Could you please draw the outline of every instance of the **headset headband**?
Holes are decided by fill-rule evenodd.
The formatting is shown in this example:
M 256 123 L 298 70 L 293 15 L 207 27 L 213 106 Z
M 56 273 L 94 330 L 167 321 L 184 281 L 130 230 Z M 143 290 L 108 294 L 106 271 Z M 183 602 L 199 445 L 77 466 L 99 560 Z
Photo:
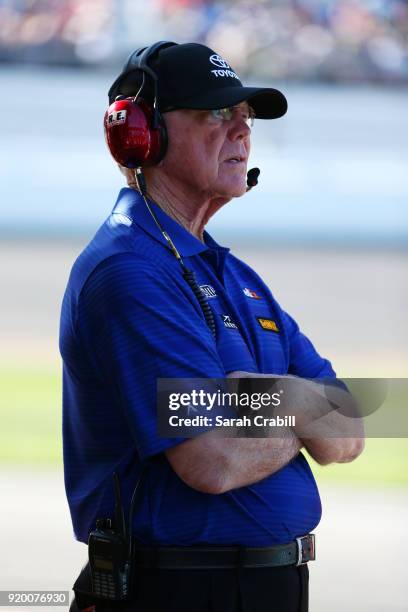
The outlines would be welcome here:
M 160 41 L 148 47 L 141 47 L 130 54 L 124 65 L 121 73 L 114 82 L 108 93 L 110 103 L 112 103 L 120 93 L 120 87 L 123 82 L 132 72 L 141 71 L 147 74 L 152 78 L 154 85 L 154 98 L 157 106 L 157 75 L 153 69 L 149 66 L 149 62 L 160 50 L 178 44 L 170 41 Z
M 149 65 L 149 62 L 152 57 L 162 49 L 172 46 L 176 45 L 176 43 L 169 41 L 160 41 L 148 47 L 139 49 L 136 53 L 137 53 L 137 67 L 142 70 L 148 69 L 150 71 L 152 70 Z M 157 75 L 154 76 L 157 78 Z

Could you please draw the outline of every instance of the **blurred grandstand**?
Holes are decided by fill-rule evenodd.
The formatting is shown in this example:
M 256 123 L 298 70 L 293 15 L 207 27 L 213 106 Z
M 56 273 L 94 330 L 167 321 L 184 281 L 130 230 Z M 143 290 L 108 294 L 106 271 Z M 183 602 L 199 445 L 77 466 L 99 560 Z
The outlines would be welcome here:
M 207 44 L 228 57 L 235 69 L 242 74 L 264 79 L 312 80 L 342 82 L 367 82 L 408 83 L 408 4 L 406 0 L 217 0 L 151 0 L 147 4 L 130 0 L 0 0 L 0 61 L 95 67 L 111 67 L 121 62 L 125 54 L 139 45 L 150 44 L 153 39 L 172 39 L 181 42 L 193 40 Z

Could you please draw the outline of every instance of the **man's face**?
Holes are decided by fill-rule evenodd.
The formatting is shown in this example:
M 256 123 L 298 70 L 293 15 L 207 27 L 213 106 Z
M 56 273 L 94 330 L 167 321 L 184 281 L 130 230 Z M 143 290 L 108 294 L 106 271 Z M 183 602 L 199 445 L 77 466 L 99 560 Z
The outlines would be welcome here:
M 250 111 L 247 101 L 235 106 L 231 113 L 196 110 L 179 110 L 168 112 L 164 116 L 168 132 L 169 144 L 166 155 L 160 165 L 170 179 L 183 184 L 186 190 L 193 190 L 197 193 L 202 193 L 204 197 L 217 197 L 229 199 L 243 195 L 246 190 L 247 163 L 250 150 L 250 128 L 247 123 Z M 225 117 L 232 116 L 229 120 Z

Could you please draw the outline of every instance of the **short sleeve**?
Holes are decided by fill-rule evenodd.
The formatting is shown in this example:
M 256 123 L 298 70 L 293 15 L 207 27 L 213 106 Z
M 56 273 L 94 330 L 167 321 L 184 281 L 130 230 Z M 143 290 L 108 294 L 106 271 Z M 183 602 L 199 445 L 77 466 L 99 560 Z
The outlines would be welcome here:
M 285 311 L 281 311 L 282 321 L 287 334 L 289 349 L 289 362 L 288 373 L 305 378 L 335 378 L 336 374 L 329 360 L 320 356 L 307 336 L 303 334 L 295 320 Z
M 182 439 L 166 439 L 158 436 L 156 397 L 157 378 L 225 378 L 225 371 L 216 349 L 216 344 L 206 323 L 197 299 L 183 278 L 181 269 L 166 270 L 131 253 L 114 256 L 100 264 L 87 281 L 80 295 L 78 314 L 78 331 L 88 356 L 113 398 L 113 406 L 117 406 L 123 412 L 142 459 L 160 452 L 182 441 Z

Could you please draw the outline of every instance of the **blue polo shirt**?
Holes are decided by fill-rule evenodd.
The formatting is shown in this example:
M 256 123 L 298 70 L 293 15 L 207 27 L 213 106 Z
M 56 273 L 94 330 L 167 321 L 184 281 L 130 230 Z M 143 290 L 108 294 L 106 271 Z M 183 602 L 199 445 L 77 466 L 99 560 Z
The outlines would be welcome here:
M 127 187 L 120 193 L 112 213 L 74 264 L 63 301 L 60 331 L 60 349 L 63 360 L 63 439 L 65 484 L 76 539 L 86 542 L 97 518 L 112 516 L 114 505 L 112 472 L 116 471 L 120 478 L 125 508 L 129 508 L 131 494 L 144 464 L 140 493 L 132 527 L 134 535 L 146 544 L 177 545 L 207 544 L 222 545 L 267 546 L 288 542 L 311 531 L 319 522 L 321 514 L 319 494 L 311 471 L 302 453 L 276 473 L 254 484 L 219 495 L 203 494 L 187 486 L 172 469 L 163 452 L 184 440 L 159 437 L 156 416 L 156 378 L 223 378 L 233 370 L 280 374 L 290 373 L 303 377 L 336 377 L 330 362 L 321 357 L 290 315 L 282 310 L 261 278 L 247 265 L 217 243 L 205 232 L 203 244 L 151 202 L 158 219 L 172 239 L 188 267 L 195 271 L 197 280 L 214 314 L 217 331 L 216 340 L 208 328 L 197 299 L 183 277 L 181 267 L 157 227 L 140 195 Z M 207 458 L 203 456 L 202 462 L 204 471 Z

